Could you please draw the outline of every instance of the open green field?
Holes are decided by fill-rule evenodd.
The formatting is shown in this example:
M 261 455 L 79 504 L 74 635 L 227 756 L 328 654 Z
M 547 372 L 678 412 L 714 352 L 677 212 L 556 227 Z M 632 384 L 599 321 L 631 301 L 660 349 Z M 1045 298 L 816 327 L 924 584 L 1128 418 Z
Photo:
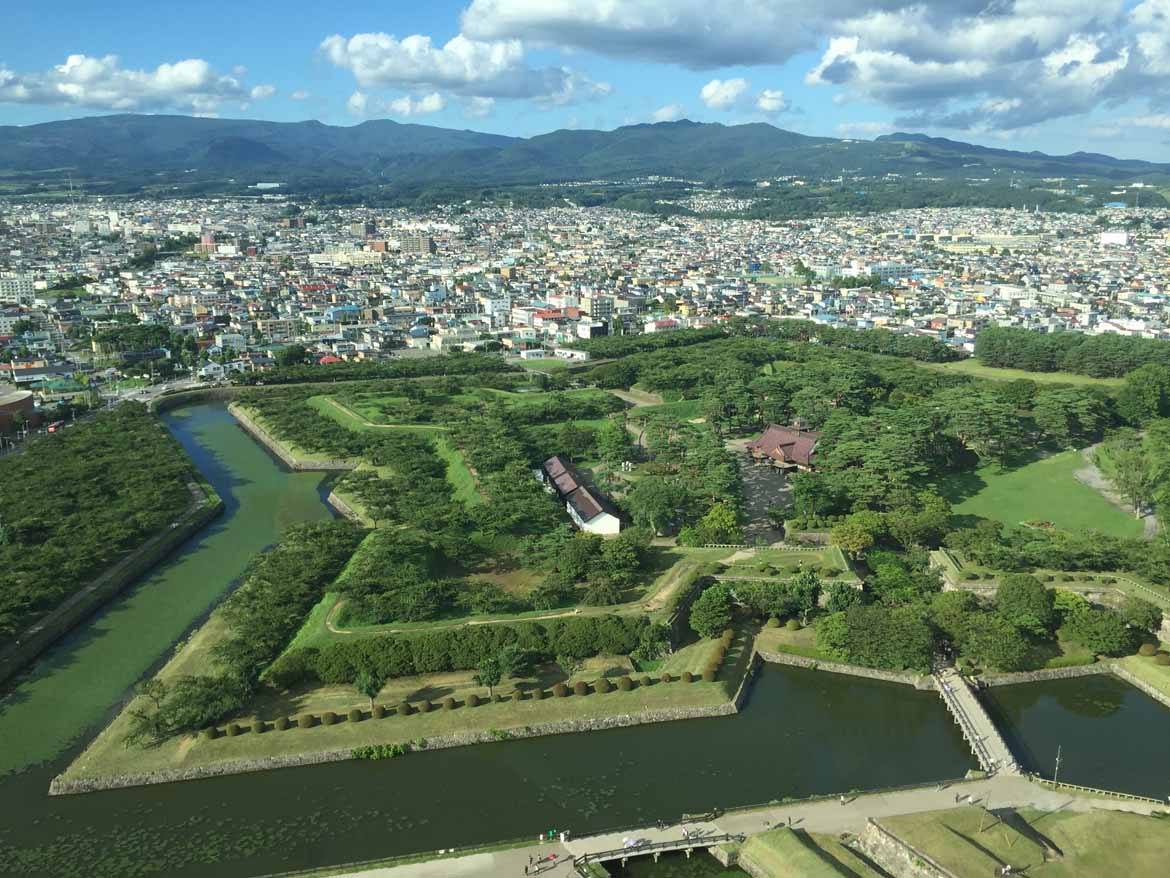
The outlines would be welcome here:
M 1153 657 L 1134 655 L 1115 660 L 1117 664 L 1144 682 L 1153 687 L 1170 698 L 1170 667 L 1156 664 Z M 1162 649 L 1170 649 L 1170 644 L 1162 644 Z
M 792 631 L 783 626 L 773 628 L 764 627 L 757 636 L 756 641 L 757 648 L 765 652 L 774 652 L 787 653 L 823 661 L 835 662 L 840 660 L 817 647 L 816 633 L 813 627 L 805 627 Z
M 1013 527 L 1025 521 L 1050 521 L 1058 528 L 1074 531 L 1090 529 L 1121 537 L 1141 537 L 1143 530 L 1142 522 L 1115 506 L 1093 489 L 1077 481 L 1074 475 L 1085 463 L 1080 450 L 1065 451 L 1011 470 L 1002 470 L 994 464 L 946 477 L 939 486 L 943 494 L 954 504 L 953 513 L 957 516 L 977 516 L 1000 521 Z
M 1130 813 L 1102 810 L 1085 813 L 1067 811 L 1043 812 L 1024 808 L 1002 820 L 975 806 L 882 819 L 882 825 L 916 848 L 923 851 L 960 878 L 980 878 L 993 874 L 1005 862 L 1033 878 L 1100 878 L 1104 876 L 1150 876 L 1162 874 L 1170 849 L 1170 821 Z M 1040 836 L 1062 853 L 1060 857 L 1046 856 Z
M 760 873 L 776 876 L 801 876 L 805 878 L 840 878 L 852 874 L 839 868 L 839 863 L 823 857 L 816 842 L 803 832 L 789 828 L 781 827 L 747 838 L 740 851 L 740 859 L 753 865 L 752 874 Z
M 958 373 L 984 379 L 1001 381 L 1030 380 L 1040 384 L 1051 384 L 1058 383 L 1087 386 L 1120 387 L 1124 379 L 1118 378 L 1099 378 L 1063 372 L 1033 372 L 1024 370 L 984 366 L 975 357 L 962 360 L 945 363 L 922 363 L 923 367 L 947 372 Z
M 786 579 L 804 570 L 812 569 L 824 580 L 858 582 L 858 577 L 851 569 L 839 547 L 829 546 L 822 549 L 785 550 L 781 549 L 750 549 L 737 553 L 737 558 L 722 571 L 722 575 L 729 578 L 758 579 Z

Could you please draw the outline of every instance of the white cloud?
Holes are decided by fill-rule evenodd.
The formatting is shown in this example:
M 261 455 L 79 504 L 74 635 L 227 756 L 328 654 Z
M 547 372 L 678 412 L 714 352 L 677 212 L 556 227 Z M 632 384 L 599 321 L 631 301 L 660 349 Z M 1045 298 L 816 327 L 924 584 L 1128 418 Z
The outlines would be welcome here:
M 276 89 L 274 86 L 265 84 L 266 85 L 258 85 L 252 88 L 250 92 L 250 97 L 254 100 L 261 100 L 269 98 L 276 94 Z
M 405 96 L 390 101 L 385 107 L 388 112 L 393 115 L 408 116 L 425 115 L 439 112 L 445 108 L 446 102 L 442 95 L 436 92 L 417 98 Z
M 435 46 L 429 36 L 415 34 L 401 39 L 385 33 L 360 33 L 348 38 L 335 34 L 322 41 L 321 51 L 336 66 L 349 70 L 362 88 L 389 87 L 408 89 L 428 88 L 468 97 L 529 98 L 552 104 L 562 104 L 603 96 L 611 91 L 607 84 L 594 82 L 584 75 L 564 67 L 532 68 L 525 64 L 523 44 L 518 40 L 477 41 L 460 34 L 441 46 Z
M 859 121 L 855 122 L 845 122 L 836 126 L 837 133 L 843 137 L 870 137 L 893 132 L 893 127 L 889 123 L 873 121 Z
M 408 117 L 432 114 L 444 110 L 448 101 L 441 93 L 434 92 L 420 96 L 407 95 L 385 100 L 357 89 L 347 100 L 346 109 L 352 115 L 365 118 L 391 115 Z
M 293 91 L 290 95 L 290 99 L 296 101 L 303 101 L 308 99 L 311 97 L 311 93 L 307 90 L 301 89 Z
M 707 107 L 718 110 L 727 110 L 735 106 L 744 94 L 750 84 L 743 78 L 734 78 L 729 80 L 712 79 L 701 88 L 700 98 Z
M 770 89 L 764 89 L 756 96 L 756 106 L 759 111 L 768 115 L 779 114 L 789 109 L 790 104 L 782 90 Z
M 652 121 L 657 122 L 663 122 L 676 121 L 684 117 L 686 112 L 682 105 L 676 103 L 663 106 L 654 111 L 651 115 Z
M 369 96 L 359 90 L 354 92 L 348 99 L 346 105 L 347 111 L 351 114 L 357 116 L 365 116 L 370 105 Z
M 223 101 L 246 99 L 252 93 L 237 77 L 218 73 L 203 59 L 190 59 L 161 64 L 153 70 L 131 70 L 122 68 L 116 55 L 94 57 L 74 53 L 63 63 L 43 72 L 19 73 L 0 66 L 0 103 L 17 103 L 76 106 L 129 112 L 183 109 L 202 114 L 212 113 Z
M 468 99 L 464 103 L 464 111 L 465 115 L 476 118 L 484 118 L 488 116 L 493 112 L 495 104 L 495 99 L 482 97 L 473 97 Z
M 1154 114 L 1141 116 L 1124 118 L 1118 121 L 1124 124 L 1140 127 L 1158 129 L 1170 130 L 1170 114 Z
M 904 111 L 898 125 L 1009 130 L 1135 100 L 1147 103 L 1153 113 L 1170 109 L 1170 0 L 822 0 L 816 4 L 801 0 L 471 0 L 462 18 L 463 33 L 475 40 L 508 40 L 700 69 L 782 64 L 801 53 L 820 51 L 822 56 L 808 75 L 807 82 L 833 88 L 838 98 L 880 103 Z

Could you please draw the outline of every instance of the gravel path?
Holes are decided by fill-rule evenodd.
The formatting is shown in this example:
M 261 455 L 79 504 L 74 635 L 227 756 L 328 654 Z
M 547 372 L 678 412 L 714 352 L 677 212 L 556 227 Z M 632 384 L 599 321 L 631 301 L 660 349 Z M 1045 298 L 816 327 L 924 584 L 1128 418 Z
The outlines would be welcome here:
M 1103 473 L 1094 461 L 1094 453 L 1100 446 L 1097 444 L 1082 450 L 1082 456 L 1086 465 L 1073 474 L 1078 481 L 1095 490 L 1113 504 L 1131 514 L 1135 513 L 1134 507 L 1123 499 L 1116 491 L 1112 483 Z M 1152 512 L 1142 516 L 1145 539 L 1154 539 L 1158 530 L 1158 520 Z

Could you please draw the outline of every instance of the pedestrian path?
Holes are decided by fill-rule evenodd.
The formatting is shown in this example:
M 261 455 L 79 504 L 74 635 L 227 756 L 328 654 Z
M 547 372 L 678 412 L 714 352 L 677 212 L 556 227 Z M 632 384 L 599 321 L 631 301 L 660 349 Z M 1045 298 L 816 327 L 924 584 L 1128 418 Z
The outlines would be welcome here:
M 946 667 L 935 672 L 933 676 L 942 700 L 955 719 L 983 770 L 990 773 L 1017 775 L 1022 773 L 1010 749 L 967 680 L 952 667 Z

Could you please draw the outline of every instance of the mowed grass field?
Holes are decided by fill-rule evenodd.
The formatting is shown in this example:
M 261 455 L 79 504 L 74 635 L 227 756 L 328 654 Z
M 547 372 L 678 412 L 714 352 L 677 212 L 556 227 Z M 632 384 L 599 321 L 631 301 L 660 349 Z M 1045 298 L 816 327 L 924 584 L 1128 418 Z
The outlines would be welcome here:
M 1065 372 L 1042 373 L 1016 369 L 989 367 L 974 358 L 945 363 L 923 363 L 923 367 L 948 372 L 955 372 L 989 380 L 1008 381 L 1024 379 L 1033 381 L 1039 384 L 1052 384 L 1059 383 L 1086 386 L 1117 387 L 1124 383 L 1122 378 L 1097 378 Z
M 1013 526 L 1026 521 L 1050 521 L 1059 528 L 1073 531 L 1091 529 L 1121 537 L 1141 537 L 1143 530 L 1142 522 L 1112 504 L 1096 491 L 1076 480 L 1075 472 L 1086 465 L 1081 452 L 1073 450 L 1054 455 L 1011 470 L 1002 470 L 994 464 L 946 478 L 940 484 L 941 491 L 954 504 L 953 513 L 957 516 L 977 516 L 1000 521 Z
M 1069 811 L 1045 812 L 1022 808 L 1008 822 L 1001 822 L 981 808 L 969 807 L 882 819 L 882 825 L 913 846 L 927 854 L 960 878 L 979 878 L 993 874 L 1005 862 L 1034 878 L 1098 878 L 1102 876 L 1150 876 L 1164 874 L 1166 858 L 1170 853 L 1170 824 L 1165 820 L 1130 813 L 1102 811 L 1079 813 Z M 1032 832 L 1049 839 L 1063 854 L 1058 858 L 1046 857 L 1042 846 Z

